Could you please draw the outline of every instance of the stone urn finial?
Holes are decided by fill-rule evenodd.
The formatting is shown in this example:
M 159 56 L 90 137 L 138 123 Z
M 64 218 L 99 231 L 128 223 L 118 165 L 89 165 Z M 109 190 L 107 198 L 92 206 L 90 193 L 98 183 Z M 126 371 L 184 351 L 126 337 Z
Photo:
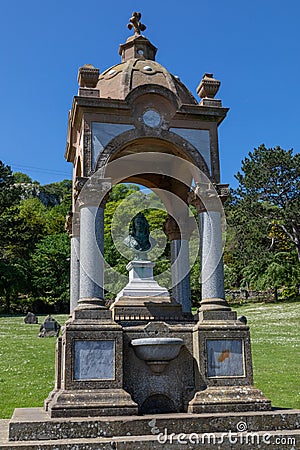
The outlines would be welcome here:
M 99 69 L 90 64 L 85 64 L 84 66 L 79 68 L 78 77 L 78 82 L 80 87 L 89 88 L 95 88 L 98 82 L 100 71 Z
M 208 98 L 213 99 L 217 93 L 219 89 L 221 83 L 220 81 L 213 78 L 213 74 L 211 73 L 205 73 L 198 87 L 197 88 L 197 93 L 200 98 Z

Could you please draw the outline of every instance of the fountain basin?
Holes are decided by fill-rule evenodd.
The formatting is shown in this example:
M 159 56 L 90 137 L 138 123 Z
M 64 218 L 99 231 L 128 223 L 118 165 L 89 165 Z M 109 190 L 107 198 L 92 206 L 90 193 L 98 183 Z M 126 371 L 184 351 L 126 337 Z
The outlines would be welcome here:
M 183 340 L 179 338 L 164 338 L 145 338 L 135 339 L 131 341 L 131 344 L 134 349 L 136 355 L 139 359 L 143 360 L 148 363 L 154 362 L 161 366 L 165 367 L 168 362 L 176 358 L 179 354 L 181 348 L 183 344 Z

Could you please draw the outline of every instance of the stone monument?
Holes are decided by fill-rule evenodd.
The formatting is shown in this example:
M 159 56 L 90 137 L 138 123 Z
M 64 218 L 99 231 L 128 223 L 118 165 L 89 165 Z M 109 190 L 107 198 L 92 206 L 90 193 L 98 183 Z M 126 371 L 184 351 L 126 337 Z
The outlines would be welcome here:
M 38 322 L 38 318 L 34 313 L 30 312 L 29 311 L 24 319 L 24 323 L 27 324 L 37 324 Z
M 45 337 L 58 337 L 61 327 L 59 323 L 50 315 L 48 315 L 44 320 L 40 327 L 39 333 L 38 337 L 44 338 Z
M 155 60 L 157 48 L 140 32 L 145 30 L 140 13 L 133 12 L 129 26 L 135 33 L 119 48 L 121 62 L 103 72 L 91 65 L 81 67 L 78 74 L 79 90 L 74 99 L 69 116 L 66 159 L 73 164 L 73 208 L 67 222 L 71 239 L 71 314 L 57 342 L 55 387 L 45 402 L 44 408 L 17 409 L 6 428 L 8 436 L 0 441 L 0 449 L 14 448 L 49 449 L 182 449 L 182 433 L 190 439 L 186 448 L 211 448 L 211 442 L 199 441 L 208 433 L 223 437 L 222 449 L 230 449 L 233 445 L 225 437 L 232 431 L 249 433 L 296 436 L 299 422 L 299 411 L 272 411 L 270 401 L 254 386 L 249 328 L 228 305 L 225 298 L 222 253 L 222 205 L 228 195 L 228 186 L 220 182 L 218 128 L 228 112 L 219 99 L 214 99 L 221 83 L 206 72 L 197 89 L 202 101 L 197 100 L 181 81 Z M 136 253 L 128 264 L 129 282 L 116 296 L 114 303 L 109 308 L 105 300 L 104 268 L 104 214 L 106 202 L 112 186 L 122 182 L 139 183 L 155 191 L 165 205 L 168 215 L 164 230 L 170 242 L 172 293 L 153 279 L 153 262 L 146 256 L 153 243 L 143 214 L 134 215 L 131 228 L 124 242 Z M 198 255 L 201 265 L 201 299 L 198 314 L 192 315 L 189 277 L 191 237 L 196 232 L 199 237 Z M 191 204 L 195 208 L 198 221 L 190 213 Z M 252 442 L 251 449 L 268 447 Z M 279 448 L 293 448 L 287 444 Z M 241 444 L 237 448 L 250 448 Z

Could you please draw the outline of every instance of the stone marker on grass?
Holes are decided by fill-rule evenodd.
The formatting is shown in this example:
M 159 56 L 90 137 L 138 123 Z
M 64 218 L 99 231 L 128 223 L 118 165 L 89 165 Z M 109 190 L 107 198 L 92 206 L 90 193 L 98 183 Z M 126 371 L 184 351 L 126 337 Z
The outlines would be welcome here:
M 45 318 L 45 319 L 40 328 L 40 331 L 38 337 L 58 337 L 60 330 L 61 326 L 60 325 L 56 320 L 49 315 Z
M 38 318 L 34 313 L 30 312 L 29 311 L 24 319 L 24 323 L 27 324 L 37 324 L 38 322 Z

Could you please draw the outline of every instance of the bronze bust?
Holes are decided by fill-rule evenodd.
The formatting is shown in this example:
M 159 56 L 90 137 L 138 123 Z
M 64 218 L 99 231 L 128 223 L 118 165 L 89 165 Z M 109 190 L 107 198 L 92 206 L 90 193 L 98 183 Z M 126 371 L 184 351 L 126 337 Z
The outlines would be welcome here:
M 150 236 L 149 225 L 147 220 L 143 213 L 139 212 L 132 220 L 129 227 L 129 234 L 124 240 L 124 244 L 131 249 L 136 251 L 137 253 L 142 252 L 147 252 L 153 248 L 156 243 L 154 239 Z

